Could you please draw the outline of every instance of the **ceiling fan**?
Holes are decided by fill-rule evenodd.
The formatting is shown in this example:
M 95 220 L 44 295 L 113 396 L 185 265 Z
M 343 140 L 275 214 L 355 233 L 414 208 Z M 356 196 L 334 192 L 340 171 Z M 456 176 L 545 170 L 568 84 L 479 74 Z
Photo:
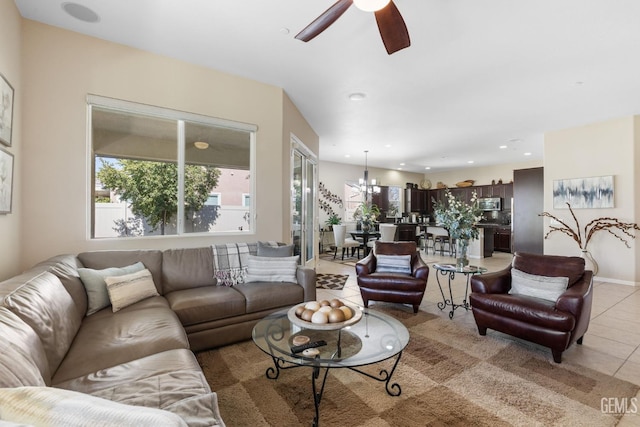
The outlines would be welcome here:
M 331 25 L 354 3 L 360 9 L 366 11 L 374 12 L 377 23 L 382 40 L 389 55 L 410 46 L 410 38 L 404 21 L 393 0 L 339 0 L 299 33 L 294 38 L 307 42 L 317 36 Z

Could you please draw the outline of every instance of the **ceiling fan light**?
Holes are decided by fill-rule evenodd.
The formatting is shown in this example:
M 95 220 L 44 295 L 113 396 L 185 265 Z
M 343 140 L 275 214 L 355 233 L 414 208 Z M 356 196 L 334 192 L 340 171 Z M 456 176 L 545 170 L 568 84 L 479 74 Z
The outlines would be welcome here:
M 371 12 L 375 12 L 380 10 L 387 6 L 390 0 L 353 0 L 354 4 L 360 9 L 364 11 Z
M 210 145 L 206 142 L 201 141 L 197 141 L 193 143 L 196 148 L 199 149 L 203 150 L 208 148 L 209 146 Z

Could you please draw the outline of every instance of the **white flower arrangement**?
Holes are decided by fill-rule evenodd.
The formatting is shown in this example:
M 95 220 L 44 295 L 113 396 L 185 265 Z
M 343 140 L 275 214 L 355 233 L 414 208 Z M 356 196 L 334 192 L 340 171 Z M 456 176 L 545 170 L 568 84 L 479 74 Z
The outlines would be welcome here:
M 435 213 L 436 224 L 442 226 L 447 229 L 451 237 L 457 239 L 461 238 L 466 239 L 478 239 L 479 232 L 475 225 L 482 217 L 482 212 L 479 207 L 477 201 L 477 195 L 475 191 L 472 192 L 472 196 L 469 204 L 458 199 L 447 189 L 445 193 L 446 202 L 441 201 L 435 202 L 434 214 Z

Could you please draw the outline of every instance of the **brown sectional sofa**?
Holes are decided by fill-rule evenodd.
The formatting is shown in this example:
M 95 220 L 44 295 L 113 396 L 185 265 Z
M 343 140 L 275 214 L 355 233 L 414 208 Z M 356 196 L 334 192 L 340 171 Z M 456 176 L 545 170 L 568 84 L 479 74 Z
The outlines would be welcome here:
M 315 273 L 313 269 L 298 267 L 296 273 L 297 283 L 257 282 L 218 287 L 214 274 L 212 249 L 208 247 L 191 249 L 115 251 L 100 251 L 58 256 L 38 264 L 24 273 L 0 283 L 0 420 L 11 421 L 21 403 L 28 406 L 32 424 L 90 424 L 88 416 L 119 417 L 115 423 L 121 425 L 225 425 L 219 416 L 216 394 L 212 392 L 192 352 L 249 339 L 254 324 L 269 313 L 301 302 L 315 299 Z M 115 312 L 109 306 L 87 316 L 89 302 L 86 289 L 78 274 L 79 268 L 100 269 L 128 266 L 141 261 L 149 271 L 158 293 Z M 75 410 L 54 410 L 70 402 Z M 92 410 L 78 410 L 83 404 Z

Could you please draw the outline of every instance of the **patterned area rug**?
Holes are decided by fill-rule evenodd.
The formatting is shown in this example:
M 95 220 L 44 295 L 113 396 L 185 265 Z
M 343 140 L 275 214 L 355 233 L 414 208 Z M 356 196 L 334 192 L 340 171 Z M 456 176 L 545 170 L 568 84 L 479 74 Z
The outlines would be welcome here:
M 350 275 L 334 274 L 330 274 L 316 273 L 316 288 L 321 288 L 333 290 L 341 290 L 344 286 L 349 276 Z
M 320 407 L 320 424 L 326 426 L 350 425 L 359 426 L 511 426 L 551 425 L 564 426 L 614 426 L 622 415 L 601 412 L 602 398 L 633 398 L 640 388 L 635 385 L 572 363 L 567 356 L 561 365 L 554 363 L 548 350 L 489 331 L 486 337 L 479 336 L 473 323 L 460 323 L 421 311 L 414 315 L 409 307 L 377 303 L 374 307 L 401 320 L 409 329 L 411 338 L 392 379 L 402 387 L 401 396 L 394 397 L 387 395 L 383 384 L 346 369 L 334 369 L 329 373 Z M 277 380 L 267 379 L 265 370 L 273 366 L 273 361 L 250 341 L 196 354 L 212 389 L 217 392 L 222 418 L 228 426 L 291 426 L 310 425 L 314 415 L 314 408 L 311 387 L 311 368 L 283 370 Z M 392 369 L 389 361 L 363 368 L 377 376 L 379 369 Z

